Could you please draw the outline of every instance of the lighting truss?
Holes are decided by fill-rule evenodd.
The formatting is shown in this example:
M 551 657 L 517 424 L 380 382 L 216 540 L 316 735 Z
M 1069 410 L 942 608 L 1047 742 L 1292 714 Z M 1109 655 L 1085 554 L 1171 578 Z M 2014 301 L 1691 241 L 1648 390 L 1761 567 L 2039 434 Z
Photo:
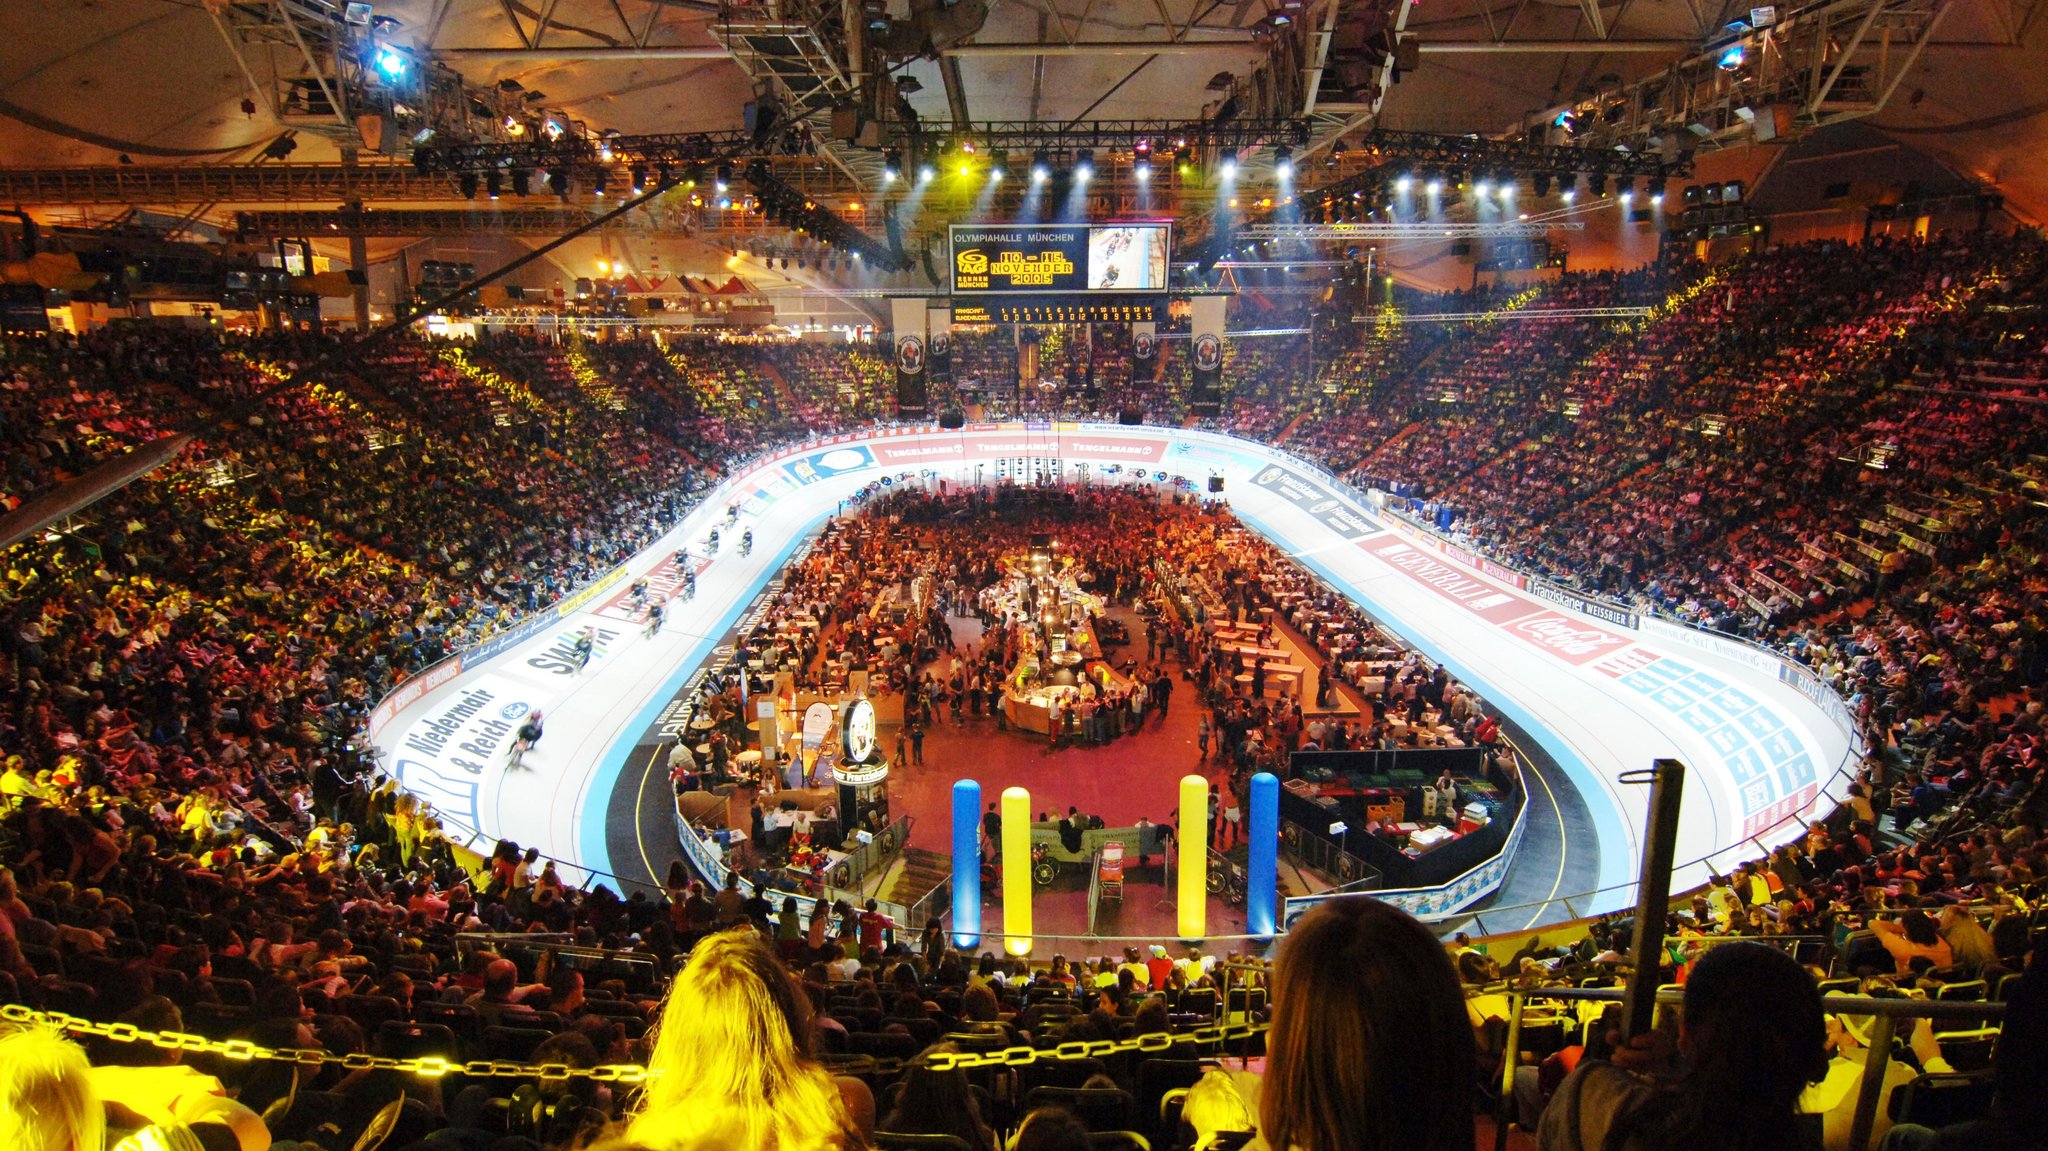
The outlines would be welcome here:
M 1394 311 L 1353 315 L 1354 323 L 1458 323 L 1507 320 L 1514 321 L 1560 321 L 1593 318 L 1631 319 L 1649 316 L 1653 312 L 1650 307 L 1632 307 L 1537 309 L 1506 309 L 1484 312 L 1401 313 Z
M 1176 147 L 1240 151 L 1278 143 L 1301 149 L 1310 142 L 1311 123 L 1299 118 L 1233 118 L 1219 121 L 1149 120 L 1096 120 L 1064 124 L 1035 121 L 994 121 L 973 123 L 956 134 L 980 147 L 1021 151 L 1089 149 L 1131 150 L 1142 143 L 1163 153 L 1159 162 L 1163 165 Z
M 1424 167 L 1501 170 L 1520 175 L 1566 172 L 1624 177 L 1686 177 L 1693 168 L 1690 154 L 1553 144 L 1531 141 L 1376 129 L 1363 138 L 1361 146 L 1371 154 Z
M 753 152 L 754 139 L 742 130 L 710 132 L 599 137 L 567 132 L 552 140 L 544 138 L 511 142 L 431 144 L 415 148 L 412 157 L 415 168 L 423 172 L 479 172 L 497 168 L 517 168 L 544 171 L 550 168 L 575 168 L 596 164 L 685 165 L 732 159 Z
M 1333 241 L 1356 240 L 1410 240 L 1541 237 L 1554 230 L 1584 230 L 1583 220 L 1555 220 L 1483 222 L 1474 221 L 1246 224 L 1231 229 L 1233 238 L 1246 241 L 1277 240 Z

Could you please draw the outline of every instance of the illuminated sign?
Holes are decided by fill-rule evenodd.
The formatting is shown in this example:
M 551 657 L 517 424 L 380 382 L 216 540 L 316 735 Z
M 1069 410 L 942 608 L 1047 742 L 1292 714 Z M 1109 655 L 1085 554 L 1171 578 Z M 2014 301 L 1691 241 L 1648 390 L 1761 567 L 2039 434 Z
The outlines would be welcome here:
M 877 739 L 877 722 L 873 704 L 865 699 L 857 699 L 844 706 L 842 713 L 842 762 L 847 766 L 864 765 L 874 758 Z
M 1011 323 L 1155 322 L 1165 317 L 1164 300 L 1159 297 L 1091 296 L 1085 292 L 1042 296 L 1018 295 L 981 297 L 970 300 L 955 299 L 952 310 L 952 323 L 961 325 Z
M 1006 293 L 1117 293 L 1166 291 L 1171 240 L 1170 227 L 1162 223 L 1131 224 L 955 225 L 949 229 L 954 291 L 961 294 Z

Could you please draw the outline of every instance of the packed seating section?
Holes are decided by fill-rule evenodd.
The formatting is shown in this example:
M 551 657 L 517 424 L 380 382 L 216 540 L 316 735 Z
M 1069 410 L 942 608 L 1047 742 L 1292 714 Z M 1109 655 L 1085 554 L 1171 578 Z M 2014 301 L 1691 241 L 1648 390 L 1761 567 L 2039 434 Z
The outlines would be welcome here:
M 888 420 L 892 379 L 883 347 L 716 339 L 399 341 L 294 377 L 335 345 L 311 335 L 225 340 L 203 330 L 126 328 L 0 344 L 0 505 L 10 508 L 165 432 L 197 426 L 199 439 L 178 462 L 9 553 L 0 594 L 0 794 L 0 1001 L 277 1045 L 400 1054 L 451 1041 L 460 1056 L 593 1064 L 633 1059 L 668 972 L 707 929 L 752 919 L 776 934 L 820 1013 L 824 1050 L 886 1092 L 881 1062 L 936 1041 L 1049 1043 L 1191 1027 L 1260 1010 L 1259 965 L 1098 960 L 1044 969 L 956 954 L 932 931 L 918 944 L 843 907 L 793 937 L 774 908 L 673 880 L 666 892 L 577 891 L 534 856 L 465 857 L 412 799 L 362 778 L 353 739 L 371 703 L 409 675 L 572 590 L 662 534 L 730 464 L 794 436 Z M 1774 939 L 1823 976 L 1938 997 L 2000 997 L 2044 928 L 2041 801 L 2048 417 L 2048 245 L 2028 235 L 1778 247 L 1710 269 L 1682 261 L 1404 304 L 1484 316 L 1451 324 L 1362 323 L 1326 353 L 1245 338 L 1231 352 L 1232 402 L 1217 426 L 1313 456 L 1350 479 L 1414 497 L 1414 510 L 1499 560 L 1622 602 L 1767 644 L 1809 665 L 1847 698 L 1870 750 L 1842 812 L 1673 909 L 1664 965 L 1673 977 L 1728 935 Z M 1064 387 L 1019 386 L 1011 334 L 961 331 L 945 406 L 973 399 L 991 416 L 1185 419 L 1182 351 L 1169 340 L 1157 384 L 1132 382 L 1126 336 L 1051 332 L 1039 342 L 1039 375 Z M 1501 986 L 1605 982 L 1629 966 L 1625 923 L 1603 922 L 1528 938 L 1510 958 L 1459 945 L 1483 1050 L 1507 1058 L 1483 999 Z M 1215 1045 L 1100 1061 L 1105 1121 L 1157 1133 L 1158 1098 Z M 998 1131 L 1057 1083 L 1030 1069 L 975 1080 Z M 364 1079 L 327 1071 L 300 1089 L 330 1098 L 282 1120 L 279 1135 L 370 1098 Z M 258 1110 L 279 1092 L 260 1066 L 220 1066 Z M 1640 306 L 1629 319 L 1516 319 L 1517 310 Z M 530 1132 L 554 1140 L 619 1099 L 589 1091 L 563 1129 Z M 102 1042 L 95 1057 L 127 1062 L 156 1052 Z

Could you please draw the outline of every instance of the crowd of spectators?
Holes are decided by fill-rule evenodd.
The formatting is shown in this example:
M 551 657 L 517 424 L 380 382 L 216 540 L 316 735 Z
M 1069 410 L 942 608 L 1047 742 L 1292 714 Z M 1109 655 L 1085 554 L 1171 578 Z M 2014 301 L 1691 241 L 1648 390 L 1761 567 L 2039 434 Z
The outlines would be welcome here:
M 877 347 L 714 342 L 394 341 L 352 359 L 319 337 L 129 328 L 0 344 L 0 499 L 8 508 L 172 430 L 198 435 L 179 461 L 9 552 L 0 593 L 0 791 L 7 805 L 0 904 L 0 998 L 159 1029 L 233 1033 L 272 1046 L 399 1053 L 447 1038 L 466 1054 L 596 1064 L 636 1055 L 670 971 L 709 929 L 776 917 L 724 894 L 580 892 L 516 847 L 476 860 L 437 834 L 431 811 L 353 773 L 349 742 L 372 702 L 410 674 L 554 600 L 661 535 L 725 466 L 789 436 L 886 418 L 890 368 Z M 1357 480 L 1419 495 L 1462 541 L 1544 577 L 1771 645 L 1811 667 L 1848 700 L 1869 750 L 1842 813 L 1676 909 L 1659 966 L 1697 977 L 1744 935 L 1898 993 L 2017 995 L 2042 874 L 2043 635 L 2042 307 L 2048 248 L 2026 235 L 1776 248 L 1712 269 L 1677 263 L 1454 301 L 1491 318 L 1425 331 L 1374 325 L 1320 365 L 1250 340 L 1233 348 L 1237 395 L 1221 426 L 1308 452 Z M 1069 980 L 1122 980 L 1130 964 L 1033 972 L 926 944 L 864 947 L 857 915 L 843 909 L 805 927 L 801 997 L 754 968 L 791 1037 L 782 1070 L 801 1078 L 811 1037 L 846 1058 L 911 1054 L 942 1035 L 1106 1039 L 1156 1012 L 1128 988 L 1094 1003 Z M 1695 1028 L 1688 1079 L 1649 1109 L 1613 1083 L 1557 1090 L 1628 1121 L 1545 1133 L 1545 1146 L 1680 1146 L 1744 1072 L 1697 1057 L 1727 1023 Z M 1024 414 L 1098 415 L 1134 402 L 1176 423 L 1177 359 L 1141 390 L 1117 335 L 1041 341 L 1041 373 L 1067 386 L 1019 393 Z M 1474 948 L 1455 953 L 1471 989 L 1604 978 L 1633 966 L 1620 923 L 1529 945 L 1500 969 Z M 308 1105 L 278 1113 L 279 1136 L 352 1135 L 393 1092 L 390 1074 L 326 1069 L 295 1083 Z M 1298 1080 L 1250 1109 L 1297 1147 L 1351 1146 L 1342 1109 L 1319 1114 Z M 400 1125 L 516 1131 L 480 1083 L 410 1101 Z M 553 1139 L 621 1117 L 622 1096 L 582 1080 L 517 1132 Z M 817 1104 L 864 1139 L 867 1111 L 912 1115 L 875 1074 Z M 1212 544 L 1255 586 L 1281 573 L 1257 543 L 1168 525 L 1191 555 Z M 1855 1046 L 1831 1031 L 1820 1061 L 1789 1053 L 1745 1102 L 1776 1115 L 1782 1087 Z M 255 1113 L 292 1092 L 262 1065 L 222 1066 L 225 1087 Z M 986 380 L 1014 358 L 994 336 L 960 334 L 954 378 Z M 1030 1091 L 1015 1080 L 985 1093 L 976 1136 L 1022 1120 Z M 1644 316 L 1516 322 L 1515 309 L 1648 306 Z M 1378 646 L 1369 622 L 1295 620 L 1361 654 Z M 1519 1057 L 1468 999 L 1480 1062 Z M 698 949 L 692 967 L 744 969 L 757 961 L 740 945 Z M 1144 1095 L 1140 1060 L 1091 1089 Z M 1761 1118 L 1740 1146 L 1795 1145 Z M 830 596 L 798 578 L 786 586 L 814 615 Z M 678 978 L 669 1015 L 692 996 L 728 993 Z M 1993 1123 L 2040 1104 L 2008 1088 Z M 1268 709 L 1262 739 L 1297 746 Z M 656 1058 L 697 1067 L 706 1056 L 655 1047 Z M 137 1049 L 104 1043 L 100 1063 L 133 1061 Z M 1923 1067 L 1955 1051 L 1914 1040 Z M 621 1137 L 661 1146 L 642 1121 Z M 783 1145 L 751 1127 L 737 1143 Z

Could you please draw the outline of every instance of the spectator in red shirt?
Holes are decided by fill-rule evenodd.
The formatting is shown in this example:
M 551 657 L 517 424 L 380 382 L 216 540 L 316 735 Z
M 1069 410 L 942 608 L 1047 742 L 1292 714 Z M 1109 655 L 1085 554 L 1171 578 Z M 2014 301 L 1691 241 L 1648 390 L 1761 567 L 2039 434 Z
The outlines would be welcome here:
M 865 953 L 871 950 L 880 951 L 884 945 L 883 939 L 885 931 L 896 926 L 890 917 L 879 912 L 876 899 L 868 899 L 859 918 L 859 935 L 861 952 Z

